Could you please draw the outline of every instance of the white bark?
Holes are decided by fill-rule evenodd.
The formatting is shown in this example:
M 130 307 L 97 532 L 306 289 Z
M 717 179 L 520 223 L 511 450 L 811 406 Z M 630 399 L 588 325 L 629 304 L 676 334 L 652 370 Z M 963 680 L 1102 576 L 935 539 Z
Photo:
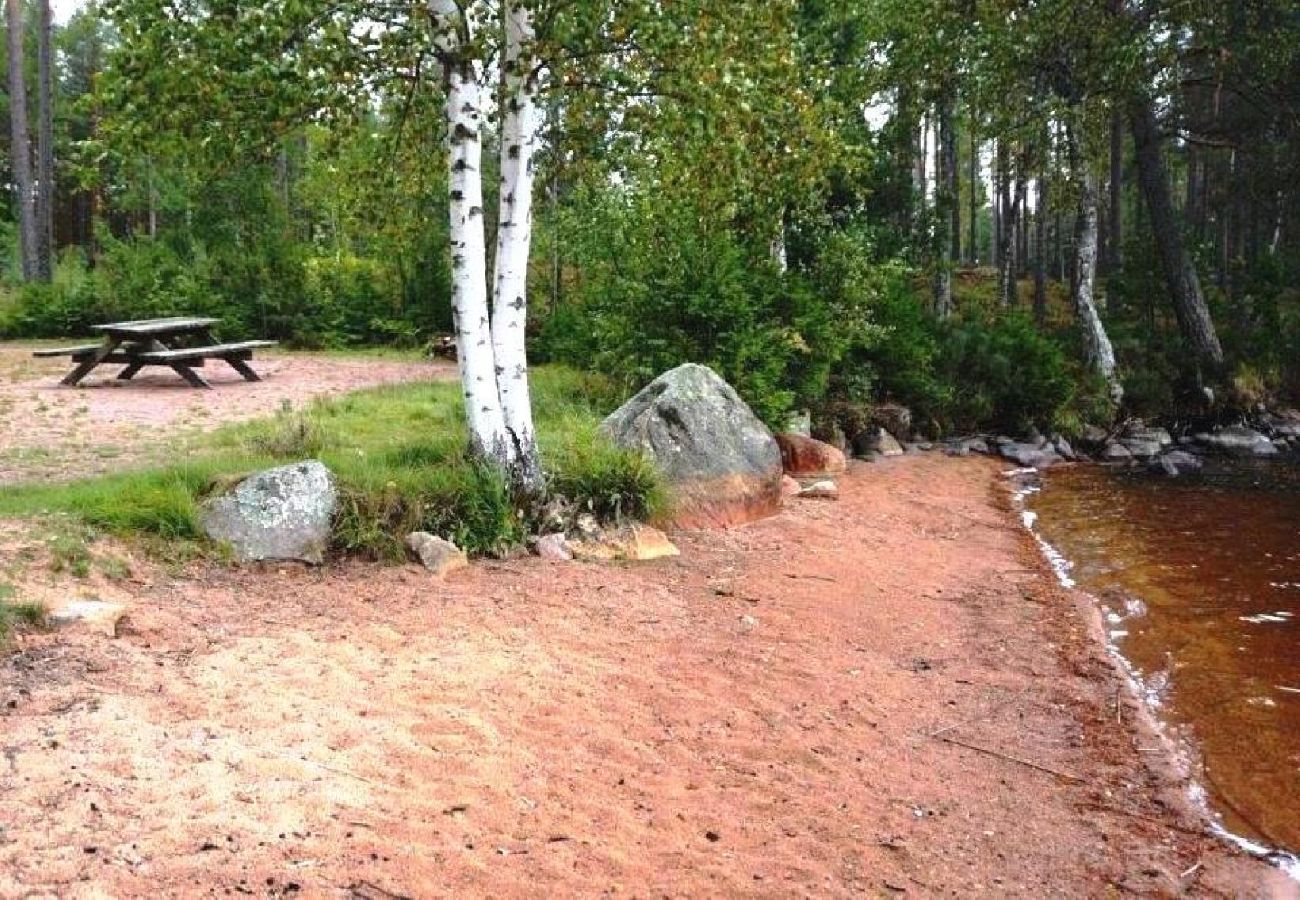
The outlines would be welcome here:
M 429 0 L 435 45 L 447 71 L 446 117 L 448 126 L 450 174 L 450 228 L 452 263 L 452 305 L 459 369 L 472 452 L 508 471 L 514 461 L 514 451 L 509 441 L 500 400 L 487 293 L 481 162 L 484 90 L 481 64 L 469 55 L 476 24 L 470 11 L 463 12 L 456 0 Z
M 527 277 L 533 227 L 532 212 L 535 175 L 534 164 L 542 118 L 537 104 L 538 74 L 532 47 L 534 36 L 531 12 L 520 0 L 506 0 L 505 17 L 506 44 L 502 68 L 504 108 L 502 112 L 500 213 L 497 240 L 494 304 L 491 327 L 498 389 L 506 434 L 512 445 L 514 477 L 521 486 L 533 489 L 541 487 L 541 473 L 532 415 L 526 356 Z
M 1114 351 L 1099 314 L 1095 300 L 1095 282 L 1098 247 L 1098 186 L 1096 176 L 1086 169 L 1082 177 L 1080 204 L 1076 229 L 1076 272 L 1074 288 L 1074 302 L 1083 335 L 1085 362 L 1106 381 L 1111 399 L 1117 405 L 1122 401 L 1123 389 L 1117 374 L 1117 366 Z

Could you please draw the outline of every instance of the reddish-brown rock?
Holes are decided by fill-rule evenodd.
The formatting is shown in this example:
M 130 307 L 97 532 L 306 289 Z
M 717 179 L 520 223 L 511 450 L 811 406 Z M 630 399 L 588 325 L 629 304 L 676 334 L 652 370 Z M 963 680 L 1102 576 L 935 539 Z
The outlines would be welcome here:
M 776 434 L 776 440 L 780 449 L 783 467 L 786 473 L 793 476 L 807 476 L 840 473 L 846 469 L 846 458 L 844 453 L 831 445 L 815 439 L 791 433 Z

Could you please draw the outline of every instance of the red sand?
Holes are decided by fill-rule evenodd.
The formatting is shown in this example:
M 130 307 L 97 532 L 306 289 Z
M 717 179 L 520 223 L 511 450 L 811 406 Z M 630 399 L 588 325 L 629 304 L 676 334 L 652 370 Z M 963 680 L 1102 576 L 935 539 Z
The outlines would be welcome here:
M 1286 896 L 1292 886 L 1272 870 L 1207 837 L 1154 746 L 1095 638 L 1089 605 L 1058 588 L 1013 516 L 995 463 L 924 456 L 853 468 L 842 480 L 842 502 L 796 501 L 777 517 L 732 531 L 678 536 L 682 558 L 629 566 L 542 562 L 480 563 L 440 584 L 419 569 L 350 564 L 321 571 L 196 569 L 180 577 L 152 571 L 131 587 L 135 604 L 117 639 L 81 634 L 25 635 L 0 674 L 0 896 L 155 897 L 226 895 L 378 898 L 444 896 L 1106 896 L 1113 895 Z

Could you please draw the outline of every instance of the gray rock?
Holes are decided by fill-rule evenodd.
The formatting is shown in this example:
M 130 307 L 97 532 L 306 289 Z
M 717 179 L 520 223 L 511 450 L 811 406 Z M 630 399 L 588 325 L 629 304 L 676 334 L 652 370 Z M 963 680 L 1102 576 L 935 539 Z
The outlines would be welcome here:
M 870 420 L 872 424 L 883 428 L 896 438 L 905 439 L 911 435 L 913 417 L 911 412 L 907 407 L 894 403 L 883 403 L 872 410 Z
M 1139 460 L 1148 460 L 1159 456 L 1164 446 L 1157 440 L 1150 440 L 1131 437 L 1123 437 L 1122 442 L 1123 446 L 1127 449 L 1132 457 Z
M 1132 454 L 1126 446 L 1116 441 L 1111 441 L 1105 445 L 1099 456 L 1103 462 L 1128 462 L 1132 461 Z
M 990 452 L 988 443 L 984 439 L 976 437 L 968 439 L 962 442 L 966 449 L 970 452 L 986 455 Z
M 685 364 L 661 375 L 601 423 L 600 432 L 621 447 L 643 452 L 658 468 L 674 493 L 675 514 L 680 524 L 724 525 L 739 523 L 775 513 L 780 509 L 782 468 L 780 449 L 770 431 L 727 383 L 705 365 Z
M 538 556 L 544 559 L 563 561 L 572 560 L 573 554 L 564 533 L 551 533 L 538 538 L 535 548 Z
M 1074 461 L 1078 458 L 1071 444 L 1065 437 L 1059 435 L 1054 438 L 1053 445 L 1056 453 L 1064 459 L 1068 461 Z
M 406 545 L 418 557 L 425 568 L 439 578 L 453 571 L 468 566 L 468 555 L 452 542 L 426 532 L 413 532 L 406 537 Z
M 1141 442 L 1154 442 L 1165 448 L 1173 444 L 1173 438 L 1166 429 L 1147 427 L 1139 421 L 1135 421 L 1125 428 L 1121 438 L 1127 445 L 1130 440 Z
M 999 448 L 999 452 L 1002 457 L 1012 461 L 1025 468 L 1046 468 L 1062 461 L 1061 457 L 1056 454 L 1050 447 L 1040 447 L 1033 443 L 1017 443 L 1013 442 L 1002 444 Z
M 1150 468 L 1163 472 L 1171 477 L 1175 477 L 1200 470 L 1204 464 L 1200 458 L 1186 451 L 1180 450 L 1172 450 L 1154 459 L 1150 460 L 1148 464 Z
M 1278 448 L 1267 437 L 1252 429 L 1241 426 L 1233 426 L 1211 433 L 1200 433 L 1195 436 L 1196 442 L 1214 452 L 1235 457 L 1265 457 L 1274 456 L 1279 453 Z
M 332 521 L 337 507 L 337 491 L 332 473 L 319 461 L 312 460 L 266 470 L 246 478 L 228 493 L 209 500 L 200 512 L 200 525 L 209 539 L 230 544 L 237 560 L 244 562 L 263 560 L 296 560 L 319 565 L 330 542 Z
M 854 438 L 853 445 L 854 455 L 860 458 L 868 459 L 873 454 L 883 457 L 899 456 L 904 454 L 904 449 L 890 432 L 882 426 L 873 426 L 860 433 Z

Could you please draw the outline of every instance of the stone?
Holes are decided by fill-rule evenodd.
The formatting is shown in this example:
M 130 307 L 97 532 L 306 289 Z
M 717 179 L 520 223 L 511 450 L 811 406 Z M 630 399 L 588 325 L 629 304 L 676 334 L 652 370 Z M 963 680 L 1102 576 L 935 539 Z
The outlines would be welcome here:
M 1099 459 L 1104 462 L 1132 462 L 1132 454 L 1125 445 L 1117 441 L 1111 441 L 1105 445 L 1103 449 L 1099 455 Z
M 789 475 L 783 475 L 781 485 L 781 490 L 782 496 L 787 497 L 797 496 L 803 488 L 798 481 Z
M 46 612 L 45 623 L 49 628 L 66 628 L 72 626 L 84 626 L 93 631 L 104 634 L 109 637 L 116 637 L 118 625 L 128 608 L 123 604 L 109 602 L 94 598 L 72 599 Z
M 1293 418 L 1296 414 L 1293 409 L 1284 414 L 1275 414 L 1264 417 L 1264 422 L 1273 438 L 1300 439 L 1300 418 Z
M 910 410 L 906 407 L 896 403 L 883 403 L 873 409 L 870 416 L 870 424 L 882 428 L 897 439 L 905 439 L 911 435 L 913 418 Z
M 798 496 L 805 499 L 818 499 L 839 500 L 839 493 L 837 484 L 831 480 L 819 480 L 802 487 Z
M 535 545 L 536 554 L 541 558 L 559 561 L 573 560 L 573 553 L 570 548 L 565 533 L 551 533 L 539 537 Z
M 989 454 L 989 444 L 982 438 L 976 437 L 965 439 L 962 444 L 968 452 L 985 455 Z
M 1012 442 L 999 445 L 999 454 L 1004 458 L 1012 461 L 1024 468 L 1047 468 L 1063 460 L 1048 446 L 1040 447 L 1033 443 L 1022 443 Z
M 1135 421 L 1125 428 L 1122 434 L 1122 439 L 1126 444 L 1131 440 L 1145 442 L 1154 442 L 1163 447 L 1172 446 L 1173 438 L 1165 428 L 1148 428 L 1139 421 Z
M 1148 466 L 1154 471 L 1160 471 L 1171 477 L 1175 477 L 1200 470 L 1203 466 L 1202 459 L 1184 450 L 1170 450 L 1157 458 L 1149 461 Z
M 1272 441 L 1255 430 L 1242 426 L 1232 426 L 1210 433 L 1200 433 L 1194 436 L 1197 443 L 1214 452 L 1234 457 L 1266 457 L 1278 455 L 1279 451 Z
M 1109 432 L 1095 425 L 1087 425 L 1078 436 L 1076 441 L 1081 447 L 1090 452 L 1096 452 L 1103 451 L 1109 442 L 1111 437 Z
M 1053 447 L 1056 453 L 1064 459 L 1068 461 L 1075 461 L 1078 457 L 1069 441 L 1063 436 L 1057 435 L 1053 441 Z
M 846 467 L 846 459 L 844 453 L 829 444 L 796 434 L 785 433 L 776 435 L 776 441 L 780 449 L 783 467 L 786 474 L 794 476 L 803 476 L 842 473 Z
M 469 563 L 467 554 L 452 542 L 426 532 L 413 532 L 406 537 L 406 545 L 419 559 L 422 565 L 435 576 L 441 578 L 453 571 L 467 567 Z
M 1122 445 L 1127 449 L 1132 457 L 1139 460 L 1148 460 L 1160 456 L 1164 446 L 1159 440 L 1151 439 L 1144 439 L 1126 436 L 1121 441 Z
M 619 446 L 643 453 L 660 470 L 673 495 L 675 521 L 684 526 L 726 526 L 750 521 L 776 513 L 780 509 L 782 465 L 780 449 L 769 430 L 727 383 L 706 366 L 686 363 L 660 376 L 601 423 L 600 432 Z
M 854 455 L 863 458 L 870 458 L 872 454 L 884 457 L 900 456 L 904 454 L 904 449 L 890 432 L 882 426 L 873 426 L 860 433 L 854 438 L 853 445 Z
M 228 544 L 239 562 L 266 560 L 294 560 L 320 565 L 330 542 L 332 521 L 337 508 L 338 496 L 332 473 L 320 461 L 310 460 L 259 472 L 241 481 L 231 490 L 206 502 L 200 512 L 200 525 L 210 540 Z
M 615 560 L 644 561 L 680 556 L 680 551 L 661 530 L 642 524 L 637 524 L 605 532 L 594 538 L 571 542 L 569 546 L 575 559 L 586 561 L 611 561 Z

